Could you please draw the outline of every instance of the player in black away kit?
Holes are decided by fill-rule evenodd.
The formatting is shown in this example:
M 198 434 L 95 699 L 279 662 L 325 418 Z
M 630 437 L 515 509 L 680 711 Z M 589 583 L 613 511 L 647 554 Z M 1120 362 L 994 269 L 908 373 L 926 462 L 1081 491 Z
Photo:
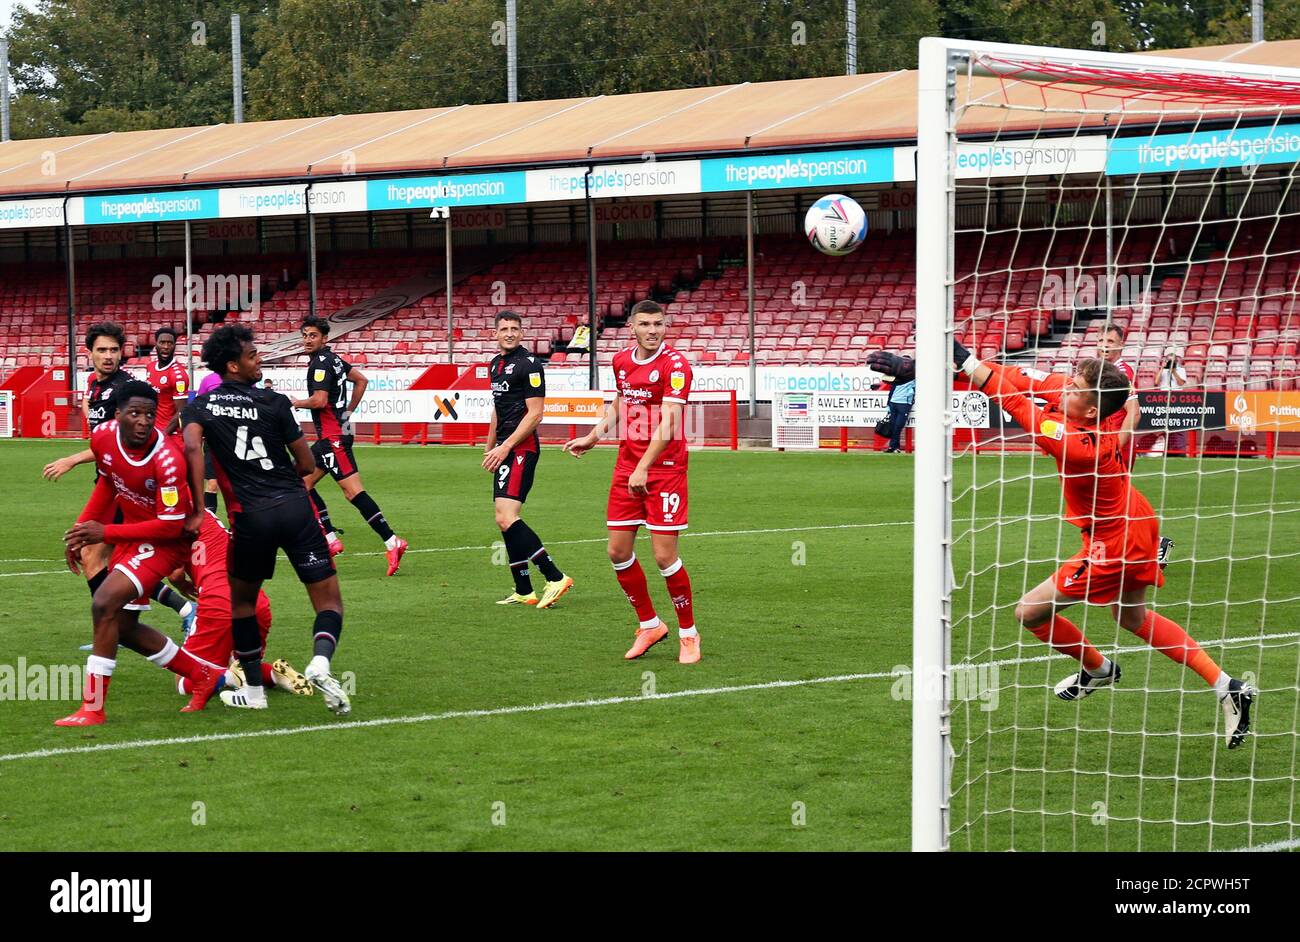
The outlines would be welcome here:
M 343 552 L 343 545 L 333 530 L 327 506 L 315 486 L 327 473 L 334 478 L 347 498 L 384 542 L 388 564 L 387 576 L 394 575 L 409 544 L 395 535 L 375 501 L 367 493 L 361 480 L 353 453 L 353 433 L 350 418 L 365 392 L 367 381 L 364 375 L 336 354 L 326 345 L 330 326 L 326 318 L 310 316 L 303 320 L 301 330 L 305 350 L 309 357 L 306 398 L 292 403 L 295 408 L 311 410 L 317 438 L 311 449 L 317 466 L 306 482 L 326 534 L 331 555 Z
M 521 510 L 531 488 L 540 451 L 537 429 L 544 412 L 545 383 L 542 363 L 522 347 L 522 320 L 515 312 L 503 311 L 496 316 L 496 338 L 500 353 L 492 359 L 489 369 L 494 405 L 482 466 L 493 475 L 493 491 L 496 522 L 504 537 L 516 590 L 497 604 L 526 604 L 548 609 L 572 587 L 574 581 L 560 571 L 545 549 L 539 536 L 520 518 Z M 540 601 L 534 592 L 529 573 L 529 563 L 536 565 L 547 580 Z
M 350 712 L 350 698 L 330 672 L 330 661 L 341 635 L 343 607 L 338 580 L 323 533 L 302 480 L 316 466 L 286 397 L 254 385 L 262 380 L 261 358 L 248 327 L 235 325 L 218 328 L 203 345 L 203 360 L 224 382 L 194 400 L 183 412 L 184 436 L 190 486 L 196 509 L 186 521 L 186 531 L 197 537 L 202 520 L 203 446 L 206 441 L 232 526 L 229 560 L 233 641 L 246 683 L 236 691 L 221 691 L 226 705 L 256 709 L 267 708 L 261 670 L 262 640 L 255 611 L 262 582 L 273 576 L 277 551 L 282 548 L 306 589 L 316 614 L 312 658 L 303 675 L 321 692 L 328 707 L 339 716 Z
M 125 334 L 121 326 L 113 322 L 101 322 L 90 325 L 85 336 L 84 345 L 90 356 L 92 368 L 82 406 L 88 437 L 100 425 L 116 416 L 115 398 L 118 390 L 135 378 L 121 368 L 125 347 Z M 80 555 L 80 563 L 92 597 L 107 576 L 108 564 L 113 548 L 106 542 L 83 546 Z M 197 607 L 178 592 L 161 583 L 153 592 L 152 598 L 173 609 L 181 616 L 184 632 L 188 635 L 197 616 Z M 94 452 L 88 448 L 80 452 L 57 460 L 44 467 L 43 474 L 47 480 L 56 481 L 78 464 L 95 462 Z

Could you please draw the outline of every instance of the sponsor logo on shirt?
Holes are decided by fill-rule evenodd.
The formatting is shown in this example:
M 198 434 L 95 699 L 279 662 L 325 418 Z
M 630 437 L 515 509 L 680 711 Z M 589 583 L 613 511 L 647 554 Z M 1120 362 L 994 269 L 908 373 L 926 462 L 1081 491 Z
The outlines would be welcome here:
M 316 382 L 323 382 L 326 377 L 326 370 L 322 369 L 317 369 L 314 371 L 313 380 Z
M 164 486 L 160 493 L 164 506 L 171 508 L 177 506 L 179 499 L 178 489 L 174 486 Z
M 534 373 L 529 375 L 529 382 L 532 387 L 537 388 L 541 387 L 541 374 Z
M 684 388 L 686 380 L 684 372 L 676 371 L 670 374 L 670 385 L 673 391 L 680 392 Z
M 1040 433 L 1044 436 L 1056 440 L 1062 440 L 1065 430 L 1063 425 L 1055 420 L 1046 419 L 1041 422 L 1040 429 Z

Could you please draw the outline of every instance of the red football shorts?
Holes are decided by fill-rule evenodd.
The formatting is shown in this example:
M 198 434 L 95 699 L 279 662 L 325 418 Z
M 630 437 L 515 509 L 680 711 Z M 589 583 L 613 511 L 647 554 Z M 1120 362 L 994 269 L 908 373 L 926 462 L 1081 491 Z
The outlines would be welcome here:
M 1109 559 L 1100 541 L 1084 547 L 1059 568 L 1054 577 L 1054 582 L 1059 592 L 1068 597 L 1098 605 L 1115 603 L 1121 594 L 1150 586 L 1161 587 L 1164 581 L 1163 573 L 1157 561 L 1159 541 L 1159 521 L 1152 517 L 1131 522 L 1126 553 L 1122 559 Z
M 216 606 L 206 609 L 201 603 L 194 630 L 184 642 L 183 648 L 194 657 L 216 667 L 223 668 L 229 664 L 233 649 L 231 615 L 228 603 L 224 607 Z M 259 593 L 255 612 L 264 648 L 271 623 L 272 617 L 269 599 L 263 591 Z
M 633 469 L 616 466 L 607 504 L 607 527 L 612 530 L 633 530 L 643 525 L 652 531 L 681 531 L 688 527 L 688 499 L 687 474 L 685 468 L 653 469 L 649 472 L 647 483 L 648 494 L 641 496 L 632 496 L 628 490 L 628 480 Z
M 116 545 L 110 561 L 110 569 L 121 571 L 132 581 L 139 594 L 135 602 L 124 606 L 129 610 L 148 610 L 151 594 L 165 578 L 188 561 L 192 545 L 186 541 L 170 540 L 158 543 L 141 542 Z

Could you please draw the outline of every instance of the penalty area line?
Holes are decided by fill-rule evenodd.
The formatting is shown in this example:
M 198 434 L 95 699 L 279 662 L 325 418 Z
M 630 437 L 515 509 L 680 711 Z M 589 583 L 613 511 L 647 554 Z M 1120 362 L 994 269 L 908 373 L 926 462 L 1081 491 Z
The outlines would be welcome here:
M 712 696 L 763 690 L 784 689 L 869 680 L 894 679 L 910 675 L 910 668 L 892 670 L 831 675 L 814 678 L 771 681 L 631 696 L 622 696 L 431 713 L 260 730 L 150 739 L 69 747 L 60 747 L 0 755 L 0 762 L 195 744 L 287 736 L 309 733 L 411 725 L 459 719 L 484 718 L 669 700 L 700 696 Z M 1299 639 L 1300 631 L 1276 634 L 1202 642 L 1203 646 L 1231 646 L 1256 643 L 1262 640 Z M 1008 658 L 987 662 L 992 665 L 1009 666 L 1069 659 L 1065 654 L 1052 653 L 1028 657 Z M 1155 653 L 1153 648 L 1144 644 L 1107 648 L 1110 653 L 1130 655 Z M 953 664 L 957 668 L 969 668 L 975 664 Z
M 272 729 L 131 741 L 83 746 L 34 750 L 29 752 L 0 755 L 0 762 L 102 752 L 295 735 L 306 733 L 374 728 L 399 725 L 409 725 L 458 719 L 491 717 L 667 700 L 696 696 L 703 696 L 891 677 L 890 672 L 835 675 L 809 679 L 776 681 L 631 696 L 620 696 L 481 709 L 452 711 Z

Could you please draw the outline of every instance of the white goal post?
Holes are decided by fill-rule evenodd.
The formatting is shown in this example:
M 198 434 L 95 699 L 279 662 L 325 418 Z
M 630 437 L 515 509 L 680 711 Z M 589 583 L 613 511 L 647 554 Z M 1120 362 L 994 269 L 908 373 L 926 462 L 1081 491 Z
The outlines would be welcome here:
M 1300 220 L 1300 70 L 1239 63 L 925 38 L 919 48 L 916 158 L 916 331 L 911 847 L 914 850 L 1220 848 L 1297 845 L 1295 696 L 1300 681 L 1300 622 L 1265 629 L 1269 612 L 1295 616 L 1299 561 L 1285 542 L 1296 518 L 1278 511 L 1278 503 L 1300 503 L 1294 466 L 1242 450 L 1239 444 L 1221 469 L 1203 451 L 1180 466 L 1167 454 L 1137 458 L 1132 478 L 1162 518 L 1177 508 L 1168 494 L 1185 491 L 1184 530 L 1260 528 L 1239 558 L 1229 535 L 1221 576 L 1219 557 L 1192 541 L 1180 580 L 1210 574 L 1177 603 L 1193 620 L 1188 632 L 1215 655 L 1260 668 L 1262 702 L 1280 708 L 1272 725 L 1230 755 L 1201 727 L 1185 730 L 1181 712 L 1162 728 L 1164 708 L 1181 711 L 1210 727 L 1211 707 L 1197 686 L 1165 687 L 1168 663 L 1127 662 L 1124 689 L 1136 708 L 1141 697 L 1139 726 L 1116 731 L 1108 693 L 1061 705 L 1050 686 L 1020 682 L 1076 663 L 1059 658 L 1032 637 L 1022 657 L 1010 629 L 1010 605 L 1079 547 L 1073 527 L 1060 527 L 1059 489 L 1051 459 L 955 442 L 953 339 L 977 334 L 973 353 L 1005 359 L 1010 348 L 1003 334 L 986 332 L 1027 306 L 1020 286 L 1028 278 L 1045 290 L 1048 276 L 1072 262 L 1064 257 L 1083 245 L 1072 264 L 1099 273 L 1104 268 L 1104 292 L 1091 305 L 1079 303 L 1072 287 L 1067 306 L 1022 362 L 1043 370 L 1073 354 L 1094 355 L 1097 327 L 1120 321 L 1142 327 L 1147 343 L 1124 356 L 1145 363 L 1151 348 L 1186 346 L 1198 315 L 1243 333 L 1223 342 L 1270 345 L 1281 352 L 1228 365 L 1221 387 L 1212 357 L 1192 385 L 1201 397 L 1228 390 L 1227 427 L 1221 434 L 1202 422 L 1197 445 L 1232 432 L 1233 393 L 1288 396 L 1295 363 L 1290 331 L 1300 327 L 1291 249 L 1272 239 Z M 1049 175 L 1012 161 L 976 180 L 958 179 L 959 144 L 1012 149 L 1051 140 L 1102 140 L 1101 161 Z M 956 737 L 954 674 L 978 660 L 1016 677 L 1000 687 L 1011 714 Z M 1140 138 L 1164 146 L 1159 162 L 1123 173 L 1119 141 Z M 1169 809 L 1152 802 L 1116 812 L 1116 792 L 1168 784 L 1175 796 Z M 1098 608 L 1088 635 L 1106 650 L 1126 650 L 1113 622 L 1103 636 Z M 1022 557 L 1002 555 L 1010 531 L 1024 528 Z M 954 533 L 954 503 L 981 500 Z M 1258 634 L 1229 633 L 1238 616 L 1261 622 Z M 996 599 L 980 604 L 972 580 L 997 585 Z M 1114 282 L 1131 274 L 1139 292 L 1117 298 Z M 1042 741 L 1040 765 L 1027 766 L 1026 740 Z M 1104 758 L 1094 767 L 1079 757 L 1104 739 Z M 1073 752 L 1057 758 L 1049 738 L 1073 738 Z M 1087 830 L 1089 812 L 1124 826 Z M 1221 611 L 1223 626 L 1209 638 L 1196 633 Z M 972 545 L 991 540 L 997 558 L 984 560 Z M 1021 263 L 1025 246 L 1042 247 L 1042 259 Z M 1056 549 L 1031 548 L 1031 527 Z M 961 762 L 961 809 L 954 805 L 954 777 Z M 1067 801 L 1050 794 L 1059 783 L 1073 782 Z M 1275 757 L 1257 764 L 1254 751 L 1269 746 Z M 1286 283 L 1275 293 L 1268 285 L 1284 269 Z M 1222 599 L 1202 597 L 1222 579 Z M 1255 179 L 1265 165 L 1272 190 Z M 1248 273 L 1238 290 L 1233 265 Z M 984 640 L 961 635 L 980 625 Z M 1051 305 L 1029 303 L 1032 318 Z M 1152 377 L 1142 372 L 1134 383 L 1140 390 Z

